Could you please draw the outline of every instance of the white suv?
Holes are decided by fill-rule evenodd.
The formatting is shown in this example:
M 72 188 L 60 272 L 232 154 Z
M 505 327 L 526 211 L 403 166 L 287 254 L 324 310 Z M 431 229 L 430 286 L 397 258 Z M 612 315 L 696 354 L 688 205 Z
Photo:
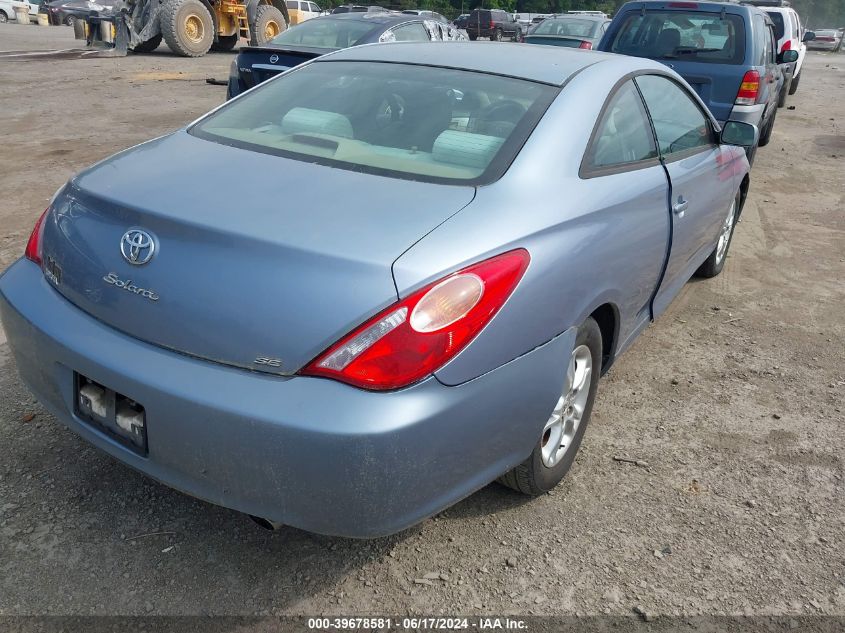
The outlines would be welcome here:
M 783 64 L 784 78 L 784 86 L 780 96 L 778 105 L 783 107 L 787 94 L 792 95 L 797 91 L 801 75 L 801 71 L 806 52 L 806 46 L 804 42 L 805 30 L 798 14 L 794 9 L 788 6 L 764 6 L 763 8 L 774 22 L 776 36 L 778 37 L 777 52 L 779 54 L 786 50 L 797 50 L 799 54 L 798 61 L 791 64 Z

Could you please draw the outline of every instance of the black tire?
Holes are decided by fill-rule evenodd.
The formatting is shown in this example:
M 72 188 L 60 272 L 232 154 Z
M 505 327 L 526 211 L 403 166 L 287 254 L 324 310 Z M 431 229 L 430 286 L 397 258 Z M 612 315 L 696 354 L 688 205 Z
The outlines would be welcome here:
M 777 107 L 780 108 L 784 107 L 786 100 L 789 88 L 791 87 L 791 79 L 788 86 L 786 85 L 782 86 L 781 91 L 778 98 Z
M 74 26 L 76 19 L 73 15 L 67 15 L 61 23 L 67 26 Z
M 589 349 L 592 360 L 592 370 L 588 395 L 581 420 L 570 445 L 559 462 L 552 467 L 547 467 L 542 460 L 542 448 L 545 437 L 540 438 L 530 456 L 523 462 L 507 473 L 498 478 L 498 482 L 524 494 L 535 496 L 548 492 L 560 482 L 570 469 L 576 456 L 586 429 L 595 397 L 601 372 L 602 346 L 602 334 L 596 322 L 591 316 L 578 329 L 574 348 L 585 344 Z
M 793 77 L 793 78 L 788 91 L 788 95 L 794 95 L 798 88 L 801 75 L 798 75 Z
M 270 24 L 275 23 L 277 29 L 276 34 L 283 32 L 287 27 L 284 17 L 281 11 L 273 6 L 265 4 L 258 6 L 255 15 L 255 20 L 250 26 L 251 39 L 250 44 L 254 46 L 262 45 L 274 37 L 276 37 L 268 32 L 274 30 Z
M 156 50 L 161 44 L 163 38 L 161 33 L 159 33 L 148 40 L 137 45 L 132 50 L 131 52 L 141 54 L 150 53 Z
M 178 55 L 189 57 L 197 57 L 205 55 L 210 48 L 214 38 L 214 25 L 212 17 L 205 5 L 199 0 L 164 0 L 161 12 L 161 29 L 164 40 L 172 51 Z M 188 29 L 189 22 L 192 28 L 189 34 Z
M 478 36 L 477 35 L 469 34 L 468 35 L 469 39 L 472 41 L 476 41 Z
M 719 244 L 717 244 L 710 256 L 699 268 L 694 275 L 701 278 L 711 278 L 720 274 L 725 264 L 736 225 L 740 213 L 741 197 L 741 193 L 737 192 L 736 196 L 733 202 L 733 217 L 730 228 L 730 232 L 727 238 L 727 244 L 720 260 L 718 257 Z M 720 232 L 724 225 L 724 224 L 720 226 Z
M 503 37 L 501 29 L 497 28 L 491 37 L 491 40 L 499 42 L 501 42 Z
M 233 50 L 236 45 L 237 45 L 239 38 L 238 34 L 227 36 L 218 36 L 218 41 L 213 43 L 211 47 L 211 50 L 227 52 Z
M 0 10 L 0 23 L 7 23 L 8 21 L 8 17 L 6 13 L 4 11 Z
M 776 119 L 777 113 L 777 109 L 775 109 L 770 117 L 768 122 L 765 126 L 760 136 L 758 146 L 763 147 L 767 145 L 770 141 L 771 137 L 774 127 Z
M 521 29 L 517 29 L 512 39 L 513 42 L 522 42 L 523 40 L 522 33 Z

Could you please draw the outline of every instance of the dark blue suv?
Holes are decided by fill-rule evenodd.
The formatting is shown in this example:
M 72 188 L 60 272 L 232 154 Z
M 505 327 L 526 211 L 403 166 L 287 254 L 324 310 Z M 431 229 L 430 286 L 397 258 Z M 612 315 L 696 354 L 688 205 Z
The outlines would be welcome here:
M 759 146 L 767 145 L 774 125 L 780 92 L 783 88 L 784 78 L 779 64 L 790 62 L 788 50 L 778 55 L 776 48 L 777 39 L 772 21 L 764 11 L 755 7 L 736 3 L 645 0 L 627 3 L 617 13 L 599 45 L 599 50 L 654 59 L 674 69 L 693 87 L 721 124 L 731 119 L 754 124 L 760 131 Z M 749 152 L 749 158 L 753 157 L 754 147 Z

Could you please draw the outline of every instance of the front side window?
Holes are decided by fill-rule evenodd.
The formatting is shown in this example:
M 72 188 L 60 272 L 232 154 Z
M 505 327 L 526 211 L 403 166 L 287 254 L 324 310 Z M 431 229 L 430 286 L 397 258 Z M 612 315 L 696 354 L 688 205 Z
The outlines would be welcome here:
M 639 11 L 627 15 L 611 43 L 611 52 L 660 60 L 679 60 L 725 64 L 740 64 L 744 61 L 745 39 L 744 23 L 741 16 L 733 14 L 723 14 L 688 11 Z
M 629 164 L 656 158 L 657 154 L 652 130 L 640 96 L 633 82 L 629 80 L 619 88 L 609 101 L 597 126 L 588 154 L 588 164 L 593 168 L 599 169 Z
M 196 137 L 245 149 L 352 170 L 408 179 L 459 184 L 487 184 L 503 174 L 559 90 L 554 87 L 528 81 L 467 71 L 412 65 L 355 61 L 327 61 L 309 64 L 267 82 L 200 121 L 188 131 Z
M 309 20 L 283 32 L 270 41 L 270 45 L 298 45 L 316 48 L 334 49 L 354 46 L 379 27 L 374 23 L 361 20 L 322 19 L 318 20 Z
M 645 75 L 636 78 L 636 82 L 641 91 L 653 123 L 660 151 L 663 157 L 711 146 L 714 142 L 713 131 L 709 120 L 689 94 L 675 82 L 663 76 Z

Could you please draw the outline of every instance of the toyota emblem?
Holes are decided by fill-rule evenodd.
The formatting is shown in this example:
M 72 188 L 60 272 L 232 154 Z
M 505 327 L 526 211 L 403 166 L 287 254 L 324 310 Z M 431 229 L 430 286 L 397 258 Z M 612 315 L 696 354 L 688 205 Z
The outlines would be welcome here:
M 142 230 L 136 229 L 131 229 L 122 236 L 120 246 L 121 252 L 125 260 L 130 264 L 139 266 L 148 263 L 152 258 L 155 252 L 155 243 L 151 235 Z

